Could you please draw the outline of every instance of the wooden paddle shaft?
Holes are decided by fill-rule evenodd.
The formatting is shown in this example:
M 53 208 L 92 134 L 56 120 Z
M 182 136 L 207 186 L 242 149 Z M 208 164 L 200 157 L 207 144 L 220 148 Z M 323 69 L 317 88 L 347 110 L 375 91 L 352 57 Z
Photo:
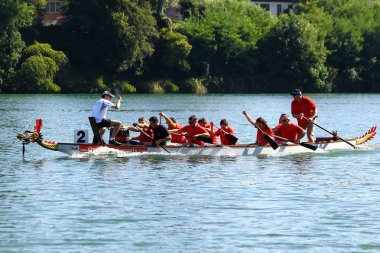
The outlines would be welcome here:
M 258 129 L 260 129 L 258 130 L 262 132 L 260 133 L 266 134 L 256 123 L 252 121 L 257 128 Z
M 313 124 L 318 127 L 334 136 L 335 136 L 339 139 L 346 143 L 354 148 L 356 148 L 355 145 L 354 145 L 351 143 L 338 136 L 330 131 L 324 128 L 316 123 L 312 121 L 311 120 L 312 124 Z
M 272 139 L 271 136 L 270 136 L 259 127 L 256 123 L 252 121 L 253 123 L 257 128 L 258 129 L 259 129 L 264 136 L 264 137 L 268 142 L 273 149 L 276 150 L 278 148 L 278 144 L 275 142 L 276 141 Z
M 137 126 L 135 126 L 136 128 L 137 129 L 142 133 L 152 140 L 154 139 L 140 128 Z
M 303 146 L 303 147 L 311 149 L 315 151 L 318 147 L 310 144 L 304 143 L 297 143 L 295 142 L 280 136 L 275 135 L 275 137 L 289 142 L 299 145 Z
M 144 134 L 149 138 L 152 140 L 154 140 L 154 139 L 140 128 L 137 126 L 135 126 L 140 132 Z M 169 153 L 171 152 L 166 149 L 166 148 L 161 145 L 163 144 L 159 145 L 162 149 L 163 149 L 168 153 Z
M 227 132 L 221 128 L 216 127 L 214 124 L 213 127 L 215 127 L 217 129 L 222 131 L 225 135 L 228 140 L 234 144 L 237 142 L 238 138 L 235 136 Z

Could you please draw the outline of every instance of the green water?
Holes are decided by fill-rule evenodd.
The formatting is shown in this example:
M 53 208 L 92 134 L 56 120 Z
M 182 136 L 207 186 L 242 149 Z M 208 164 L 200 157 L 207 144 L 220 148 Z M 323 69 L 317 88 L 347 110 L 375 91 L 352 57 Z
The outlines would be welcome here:
M 1 132 L 0 137 L 0 252 L 375 252 L 380 251 L 380 172 L 380 146 L 378 136 L 363 149 L 274 157 L 193 157 L 166 155 L 135 155 L 118 157 L 99 154 L 88 157 L 73 157 L 44 149 L 35 144 L 27 146 L 24 159 L 21 153 L 21 146 L 15 137 L 15 132 L 24 126 L 33 127 L 36 117 L 44 120 L 43 133 L 46 140 L 73 142 L 75 129 L 90 129 L 87 119 L 98 96 L 94 95 L 0 95 Z M 123 97 L 121 111 L 109 112 L 109 116 L 130 125 L 141 116 L 151 117 L 162 111 L 184 124 L 191 113 L 218 122 L 222 118 L 227 118 L 242 143 L 252 143 L 257 132 L 245 119 L 241 112 L 246 109 L 253 118 L 263 116 L 271 126 L 276 124 L 281 113 L 289 113 L 291 97 L 283 95 L 127 95 Z M 362 134 L 375 124 L 380 125 L 380 95 L 341 95 L 310 94 L 319 108 L 318 123 L 328 129 L 337 130 L 342 137 L 355 137 Z M 316 136 L 329 136 L 317 128 Z

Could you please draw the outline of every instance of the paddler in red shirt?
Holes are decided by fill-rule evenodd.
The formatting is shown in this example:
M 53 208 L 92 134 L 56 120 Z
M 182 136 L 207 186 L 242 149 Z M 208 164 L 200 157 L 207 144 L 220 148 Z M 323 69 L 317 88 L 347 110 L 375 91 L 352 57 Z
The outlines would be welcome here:
M 179 123 L 177 122 L 175 118 L 171 117 L 170 118 L 162 112 L 160 112 L 159 115 L 164 118 L 168 126 L 168 130 L 174 130 L 181 129 L 183 126 Z M 172 137 L 171 142 L 174 143 L 186 144 L 187 142 L 186 137 L 181 135 L 174 134 Z
M 222 145 L 235 145 L 234 143 L 230 142 L 230 140 L 226 137 L 226 133 L 230 134 L 235 136 L 234 130 L 231 126 L 230 128 L 228 121 L 226 119 L 222 119 L 220 122 L 220 129 L 218 129 L 215 133 L 216 136 L 220 136 L 220 138 Z
M 136 132 L 140 132 L 140 135 L 136 137 L 132 137 L 131 140 L 139 141 L 141 143 L 149 143 L 149 145 L 152 141 L 153 135 L 153 131 L 149 126 L 149 124 L 146 118 L 144 117 L 139 117 L 137 125 L 136 123 L 132 124 L 135 125 L 132 127 L 128 127 L 129 130 Z M 147 133 L 145 134 L 138 130 L 135 126 L 136 126 L 144 132 Z M 146 135 L 148 135 L 152 138 L 150 138 Z
M 204 146 L 204 142 L 203 141 L 199 141 L 196 137 L 210 137 L 210 136 L 206 129 L 197 124 L 197 118 L 194 114 L 189 117 L 188 123 L 190 124 L 182 128 L 177 130 L 170 130 L 171 133 L 177 133 L 181 134 L 182 133 L 186 133 L 188 144 L 192 145 L 196 144 L 200 146 Z
M 297 119 L 298 125 L 307 131 L 307 137 L 309 142 L 314 143 L 314 124 L 318 111 L 316 106 L 312 99 L 303 95 L 300 89 L 296 89 L 291 92 L 293 99 L 291 106 L 291 112 L 293 117 Z
M 204 128 L 206 129 L 210 136 L 211 140 L 213 144 L 218 144 L 218 139 L 214 131 L 213 122 L 210 122 L 210 124 L 208 124 L 206 119 L 204 118 L 202 118 L 198 120 L 198 124 Z
M 274 128 L 273 127 L 273 132 L 274 134 L 287 139 L 295 143 L 300 143 L 300 140 L 305 136 L 306 132 L 304 129 L 297 125 L 290 122 L 290 118 L 287 114 L 282 114 L 280 118 L 281 123 L 279 124 Z
M 274 134 L 271 128 L 268 126 L 266 120 L 261 117 L 257 118 L 255 123 L 254 121 L 253 121 L 246 111 L 243 111 L 243 114 L 252 125 L 256 128 L 258 127 L 274 139 Z M 257 131 L 256 142 L 255 144 L 262 146 L 267 145 L 269 145 L 268 141 L 264 138 L 264 134 L 258 129 Z

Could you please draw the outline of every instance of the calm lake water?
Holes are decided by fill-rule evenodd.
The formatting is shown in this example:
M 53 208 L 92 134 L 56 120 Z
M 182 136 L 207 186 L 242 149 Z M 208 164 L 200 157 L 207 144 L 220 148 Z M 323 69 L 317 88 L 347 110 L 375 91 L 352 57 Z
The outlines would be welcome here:
M 15 132 L 25 126 L 33 127 L 37 117 L 45 122 L 42 130 L 45 139 L 72 143 L 75 129 L 90 129 L 88 118 L 98 95 L 0 95 L 0 243 L 0 252 L 380 252 L 380 151 L 379 136 L 372 140 L 364 150 L 351 150 L 287 156 L 243 157 L 192 157 L 169 155 L 106 156 L 101 154 L 84 157 L 71 156 L 43 149 L 36 144 L 28 145 L 23 159 L 20 144 L 15 137 Z M 244 118 L 242 111 L 246 109 L 253 118 L 263 116 L 271 126 L 276 124 L 281 113 L 289 113 L 291 98 L 288 94 L 270 95 L 123 95 L 122 110 L 108 113 L 110 118 L 120 119 L 127 124 L 135 122 L 139 116 L 149 117 L 163 111 L 184 124 L 191 113 L 218 122 L 222 118 L 227 118 L 237 134 L 241 143 L 254 142 L 256 131 Z M 335 130 L 343 137 L 358 137 L 375 124 L 380 125 L 380 94 L 340 95 L 309 94 L 319 107 L 318 123 L 328 129 Z M 321 130 L 316 129 L 316 136 L 329 136 Z

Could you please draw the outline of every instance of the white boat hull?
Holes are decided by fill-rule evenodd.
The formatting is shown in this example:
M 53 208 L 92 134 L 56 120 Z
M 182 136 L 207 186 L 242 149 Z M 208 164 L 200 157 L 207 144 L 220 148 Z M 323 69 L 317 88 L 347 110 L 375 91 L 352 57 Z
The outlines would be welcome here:
M 57 150 L 71 155 L 77 153 L 93 152 L 100 148 L 106 148 L 126 152 L 139 152 L 159 154 L 178 154 L 192 156 L 222 156 L 226 155 L 235 156 L 248 156 L 252 155 L 256 156 L 263 155 L 283 155 L 303 153 L 323 152 L 329 150 L 354 149 L 346 143 L 339 141 L 340 142 L 321 143 L 315 145 L 319 148 L 315 151 L 299 145 L 290 144 L 288 145 L 281 145 L 275 150 L 270 146 L 243 145 L 223 146 L 221 147 L 213 145 L 204 147 L 193 147 L 171 146 L 163 146 L 166 148 L 156 147 L 150 147 L 129 145 L 125 146 L 104 145 L 84 144 L 62 143 L 57 143 Z M 354 145 L 356 141 L 353 139 L 350 143 Z
M 65 143 L 61 143 L 53 141 L 46 141 L 42 139 L 39 132 L 30 132 L 18 135 L 17 138 L 23 141 L 24 144 L 35 142 L 46 149 L 63 152 L 71 155 L 78 153 L 89 153 L 98 150 L 107 150 L 121 152 L 133 152 L 161 154 L 176 154 L 192 156 L 244 156 L 275 155 L 284 155 L 304 153 L 322 152 L 332 150 L 352 150 L 358 146 L 363 144 L 374 138 L 376 134 L 376 127 L 373 127 L 363 135 L 359 137 L 345 140 L 338 138 L 317 138 L 316 143 L 307 143 L 318 147 L 315 151 L 304 146 L 296 144 L 284 144 L 275 149 L 270 146 L 261 146 L 246 144 L 242 144 L 227 146 L 223 146 L 213 145 L 201 147 L 197 146 L 193 147 L 185 146 L 178 146 L 174 144 L 162 147 L 158 147 L 131 145 L 123 145 L 119 146 L 100 144 L 87 144 Z

